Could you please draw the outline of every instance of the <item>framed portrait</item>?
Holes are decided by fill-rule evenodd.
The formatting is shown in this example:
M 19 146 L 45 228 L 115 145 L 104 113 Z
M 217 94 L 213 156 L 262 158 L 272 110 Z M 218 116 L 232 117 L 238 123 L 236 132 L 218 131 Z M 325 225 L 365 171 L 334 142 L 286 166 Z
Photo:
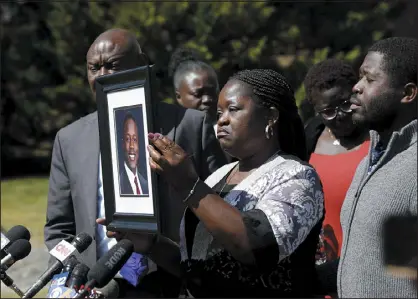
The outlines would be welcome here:
M 151 66 L 144 66 L 99 77 L 95 81 L 96 96 L 99 126 L 101 161 L 101 167 L 103 186 L 103 192 L 107 229 L 113 231 L 139 231 L 147 233 L 159 233 L 160 227 L 159 208 L 155 175 L 151 170 L 149 164 L 149 156 L 147 151 L 148 141 L 148 132 L 152 132 L 153 127 L 152 90 Z

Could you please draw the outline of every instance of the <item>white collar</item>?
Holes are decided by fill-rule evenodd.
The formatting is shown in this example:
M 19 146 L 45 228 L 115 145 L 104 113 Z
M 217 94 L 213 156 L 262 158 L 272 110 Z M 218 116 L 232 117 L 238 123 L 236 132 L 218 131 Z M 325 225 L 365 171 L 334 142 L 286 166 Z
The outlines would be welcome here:
M 136 167 L 136 173 L 134 174 L 131 170 L 126 163 L 125 161 L 124 163 L 125 169 L 129 179 L 133 183 L 136 176 L 139 184 L 138 171 Z

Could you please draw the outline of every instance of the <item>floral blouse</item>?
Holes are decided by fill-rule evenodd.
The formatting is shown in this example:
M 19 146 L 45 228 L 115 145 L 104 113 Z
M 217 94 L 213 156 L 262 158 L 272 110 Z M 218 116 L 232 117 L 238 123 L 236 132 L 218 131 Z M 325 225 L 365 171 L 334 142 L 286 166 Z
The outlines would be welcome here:
M 312 167 L 291 156 L 278 155 L 273 157 L 236 186 L 230 186 L 229 193 L 220 195 L 227 202 L 241 211 L 256 262 L 256 266 L 247 266 L 234 259 L 212 236 L 194 214 L 187 208 L 181 224 L 180 231 L 180 247 L 184 272 L 188 293 L 195 297 L 265 297 L 287 295 L 305 296 L 311 294 L 315 276 L 315 254 L 324 213 L 324 199 L 321 185 L 318 175 Z M 210 176 L 205 182 L 216 191 L 225 187 L 225 179 L 237 162 L 224 166 Z

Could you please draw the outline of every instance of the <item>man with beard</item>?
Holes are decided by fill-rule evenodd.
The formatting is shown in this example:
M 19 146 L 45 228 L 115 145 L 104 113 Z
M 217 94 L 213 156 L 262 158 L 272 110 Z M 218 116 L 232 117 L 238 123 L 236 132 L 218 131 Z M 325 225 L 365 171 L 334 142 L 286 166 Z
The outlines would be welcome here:
M 370 150 L 368 155 L 359 165 L 342 207 L 341 218 L 343 233 L 343 242 L 338 269 L 337 287 L 339 298 L 380 298 L 384 297 L 417 298 L 417 293 L 412 280 L 388 275 L 384 267 L 382 231 L 384 222 L 389 216 L 398 214 L 417 215 L 417 66 L 418 44 L 416 39 L 399 37 L 393 37 L 376 42 L 369 50 L 360 68 L 360 79 L 353 88 L 354 95 L 351 99 L 352 120 L 360 126 L 370 127 Z
M 82 262 L 90 267 L 115 244 L 117 240 L 106 238 L 106 227 L 96 224 L 96 219 L 104 217 L 103 184 L 101 169 L 97 112 L 93 112 L 62 129 L 56 134 L 52 155 L 46 221 L 44 237 L 46 246 L 50 250 L 62 240 L 71 241 L 79 232 L 85 232 L 94 237 L 92 244 L 81 254 Z M 202 180 L 226 163 L 226 158 L 214 134 L 212 126 L 206 119 L 202 112 L 156 101 L 153 105 L 155 130 L 175 141 L 191 155 Z M 87 55 L 87 78 L 94 97 L 95 97 L 95 79 L 100 76 L 138 67 L 146 64 L 146 60 L 136 39 L 135 35 L 128 31 L 120 29 L 111 29 L 98 36 L 89 49 Z M 137 297 L 147 291 L 146 297 L 152 297 L 164 287 L 164 292 L 171 286 L 173 292 L 165 296 L 176 296 L 180 283 L 160 269 L 147 275 L 139 283 L 139 278 L 146 273 L 146 260 L 142 256 L 133 254 L 120 272 L 124 278 L 118 278 L 120 297 Z M 179 241 L 179 227 L 185 206 L 172 199 L 175 193 L 160 176 L 158 182 L 159 198 L 162 220 L 162 232 L 171 239 Z M 149 290 L 144 290 L 145 286 L 149 286 Z M 153 279 L 145 279 L 152 275 Z

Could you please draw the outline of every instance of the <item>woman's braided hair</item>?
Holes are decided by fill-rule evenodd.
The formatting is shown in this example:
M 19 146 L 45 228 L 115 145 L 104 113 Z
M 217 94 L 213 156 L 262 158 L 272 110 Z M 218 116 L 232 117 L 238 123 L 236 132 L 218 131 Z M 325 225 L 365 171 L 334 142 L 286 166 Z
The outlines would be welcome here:
M 190 49 L 182 48 L 178 48 L 172 55 L 169 63 L 168 70 L 169 76 L 173 78 L 173 83 L 175 88 L 178 89 L 182 80 L 184 74 L 192 71 L 199 71 L 203 70 L 208 72 L 212 76 L 216 79 L 216 84 L 218 84 L 217 80 L 217 76 L 215 70 L 208 64 L 201 59 L 197 52 Z M 217 89 L 219 88 L 217 85 Z
M 289 154 L 296 156 L 305 162 L 307 159 L 307 154 L 304 129 L 303 123 L 299 115 L 294 96 L 294 91 L 284 76 L 273 70 L 269 69 L 254 69 L 250 70 L 244 70 L 237 73 L 229 79 L 238 80 L 247 84 L 252 88 L 253 94 L 260 104 L 267 108 L 273 106 L 279 111 L 278 126 L 278 137 L 281 150 Z

